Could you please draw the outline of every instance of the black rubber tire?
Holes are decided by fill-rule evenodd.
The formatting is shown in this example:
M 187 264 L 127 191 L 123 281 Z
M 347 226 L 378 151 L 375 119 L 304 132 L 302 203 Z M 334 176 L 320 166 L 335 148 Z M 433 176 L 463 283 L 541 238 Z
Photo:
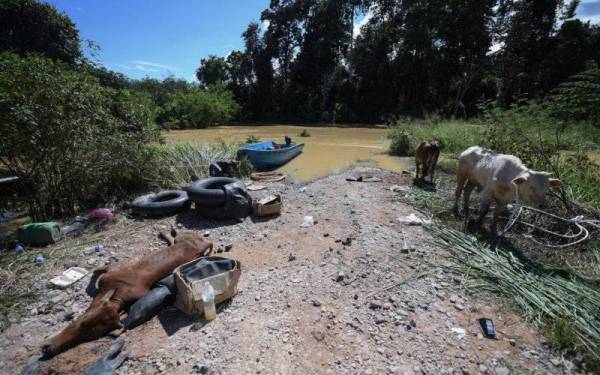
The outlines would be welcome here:
M 158 193 L 145 195 L 137 198 L 133 201 L 132 206 L 133 212 L 139 214 L 149 216 L 166 216 L 175 214 L 187 209 L 190 207 L 191 203 L 186 192 L 181 190 L 169 190 L 167 191 L 162 191 Z
M 205 218 L 219 220 L 230 220 L 235 219 L 230 212 L 225 211 L 224 206 L 212 207 L 199 206 L 196 203 L 195 208 L 199 215 Z
M 225 202 L 225 193 L 222 187 L 228 184 L 239 181 L 238 179 L 225 177 L 214 177 L 200 180 L 194 182 L 186 189 L 189 199 L 194 202 L 196 207 L 221 207 Z

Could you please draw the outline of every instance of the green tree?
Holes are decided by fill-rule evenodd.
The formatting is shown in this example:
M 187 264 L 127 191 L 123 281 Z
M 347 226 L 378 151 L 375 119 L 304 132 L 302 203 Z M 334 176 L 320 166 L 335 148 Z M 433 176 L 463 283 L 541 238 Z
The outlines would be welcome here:
M 143 177 L 148 159 L 146 144 L 159 138 L 158 130 L 154 124 L 152 107 L 144 96 L 124 90 L 114 90 L 101 85 L 97 78 L 87 73 L 75 70 L 64 63 L 36 55 L 19 56 L 13 53 L 0 53 L 0 123 L 2 127 L 0 134 L 0 163 L 13 174 L 19 177 L 19 190 L 29 204 L 31 213 L 35 218 L 49 218 L 74 213 L 82 207 L 91 207 L 114 197 L 123 196 L 143 186 Z
M 60 60 L 69 64 L 74 64 L 81 61 L 82 57 L 79 33 L 75 25 L 67 15 L 58 11 L 54 6 L 34 0 L 1 0 L 0 5 L 0 51 L 12 50 L 20 54 L 31 52 L 41 53 L 50 58 Z
M 207 86 L 225 82 L 227 78 L 226 74 L 227 72 L 227 67 L 225 59 L 211 54 L 208 58 L 201 59 L 200 67 L 197 69 L 196 74 L 198 80 L 202 85 Z

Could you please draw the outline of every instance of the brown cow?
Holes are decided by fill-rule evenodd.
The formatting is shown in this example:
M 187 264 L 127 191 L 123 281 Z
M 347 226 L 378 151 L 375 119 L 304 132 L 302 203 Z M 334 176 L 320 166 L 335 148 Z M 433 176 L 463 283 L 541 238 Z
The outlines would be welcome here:
M 429 172 L 431 182 L 433 183 L 435 170 L 441 149 L 441 142 L 434 140 L 425 140 L 417 147 L 415 155 L 416 171 L 416 180 L 420 180 L 420 168 L 422 175 L 421 180 L 424 180 Z
M 112 331 L 123 328 L 120 318 L 120 314 L 139 298 L 143 297 L 156 282 L 170 274 L 177 267 L 192 260 L 209 254 L 212 250 L 213 243 L 204 240 L 201 234 L 187 233 L 176 237 L 171 246 L 162 249 L 140 259 L 129 262 L 117 262 L 94 271 L 95 275 L 100 274 L 96 282 L 98 291 L 87 311 L 46 343 L 42 348 L 43 357 L 49 358 L 84 342 L 91 341 L 104 336 Z

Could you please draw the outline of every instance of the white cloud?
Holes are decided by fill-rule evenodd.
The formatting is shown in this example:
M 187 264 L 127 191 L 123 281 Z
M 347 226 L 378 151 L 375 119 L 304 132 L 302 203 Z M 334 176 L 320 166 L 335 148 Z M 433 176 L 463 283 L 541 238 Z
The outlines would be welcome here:
M 373 14 L 371 10 L 369 10 L 360 21 L 354 23 L 353 32 L 353 38 L 357 37 L 360 33 L 362 26 L 366 25 L 373 16 Z
M 177 70 L 176 69 L 170 66 L 157 63 L 153 62 L 150 62 L 142 60 L 133 60 L 132 63 L 145 68 L 151 67 L 152 68 L 157 68 L 165 70 L 173 71 Z

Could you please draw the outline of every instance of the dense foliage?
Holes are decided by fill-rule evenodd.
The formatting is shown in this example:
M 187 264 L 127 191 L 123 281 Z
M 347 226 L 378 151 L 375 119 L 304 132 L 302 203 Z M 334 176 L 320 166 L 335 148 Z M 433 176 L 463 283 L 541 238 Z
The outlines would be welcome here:
M 246 49 L 232 52 L 225 58 L 214 56 L 202 60 L 197 76 L 204 85 L 224 81 L 240 105 L 242 118 L 265 120 L 295 120 L 334 122 L 380 122 L 397 115 L 421 117 L 434 113 L 444 116 L 467 117 L 479 114 L 479 104 L 487 100 L 496 100 L 505 107 L 519 100 L 542 98 L 568 78 L 584 70 L 588 61 L 600 62 L 600 27 L 573 18 L 579 1 L 564 2 L 559 0 L 501 0 L 453 1 L 421 0 L 400 1 L 380 0 L 273 0 L 261 16 L 262 25 L 252 21 L 242 35 Z M 354 30 L 359 14 L 367 16 L 358 34 Z
M 147 154 L 145 147 L 148 142 L 157 140 L 158 132 L 153 122 L 152 108 L 146 98 L 139 94 L 124 90 L 116 90 L 102 86 L 94 76 L 74 70 L 63 63 L 37 55 L 22 56 L 5 52 L 0 55 L 0 121 L 2 128 L 0 135 L 0 161 L 3 167 L 19 178 L 19 190 L 29 205 L 31 213 L 38 217 L 50 217 L 74 213 L 76 209 L 108 200 L 141 186 Z
M 232 120 L 236 114 L 238 107 L 230 91 L 226 90 L 222 85 L 217 84 L 209 87 L 208 89 L 192 88 L 178 92 L 170 96 L 159 117 L 160 121 L 165 128 L 179 129 L 194 128 L 205 128 L 216 125 L 226 123 Z
M 1 0 L 0 5 L 0 51 L 10 50 L 22 54 L 29 52 L 41 53 L 50 58 L 57 59 L 69 64 L 73 64 L 79 61 L 82 57 L 80 46 L 79 33 L 75 25 L 69 17 L 59 11 L 51 5 L 34 0 Z

